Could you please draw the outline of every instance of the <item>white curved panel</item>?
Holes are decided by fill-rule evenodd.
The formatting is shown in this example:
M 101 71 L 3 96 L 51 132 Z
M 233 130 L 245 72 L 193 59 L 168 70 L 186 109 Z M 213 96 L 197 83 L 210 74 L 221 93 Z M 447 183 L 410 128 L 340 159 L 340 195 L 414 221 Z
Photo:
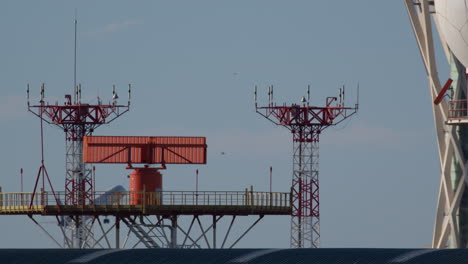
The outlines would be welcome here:
M 440 15 L 444 17 L 446 16 L 446 12 L 447 0 L 438 0 L 434 2 L 436 10 L 436 11 L 438 15 Z
M 461 32 L 462 39 L 463 38 L 466 46 L 467 44 L 468 46 L 468 22 L 467 25 L 466 23 L 460 32 Z
M 464 66 L 468 68 L 468 30 L 467 26 L 468 20 L 468 0 L 437 0 L 435 3 L 435 7 L 440 26 L 441 32 L 445 38 L 449 47 L 453 53 Z
M 466 0 L 450 0 L 448 1 L 447 2 L 446 13 L 446 17 L 455 28 L 460 31 L 464 25 L 465 25 L 467 20 L 466 11 L 465 4 L 466 6 Z

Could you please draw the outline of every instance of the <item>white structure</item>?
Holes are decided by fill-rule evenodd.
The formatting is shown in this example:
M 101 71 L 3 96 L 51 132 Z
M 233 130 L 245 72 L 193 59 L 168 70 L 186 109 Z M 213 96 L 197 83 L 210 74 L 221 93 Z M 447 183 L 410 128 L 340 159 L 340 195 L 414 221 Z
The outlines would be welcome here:
M 435 102 L 433 108 L 438 143 L 441 172 L 439 195 L 432 245 L 433 248 L 468 248 L 468 189 L 466 189 L 468 168 L 468 129 L 466 67 L 468 63 L 468 26 L 467 22 L 468 12 L 468 2 L 464 0 L 404 0 L 408 13 L 427 73 L 429 82 L 429 90 L 432 98 Z M 437 31 L 450 67 L 450 76 L 441 76 L 442 82 L 450 78 L 454 83 L 448 83 L 445 88 L 449 88 L 446 96 L 442 97 L 447 90 L 442 88 L 437 70 L 433 38 L 434 32 L 433 25 Z M 438 102 L 438 97 L 443 99 Z
M 464 65 L 468 65 L 468 18 L 468 2 L 465 0 L 438 0 L 434 2 L 439 27 L 442 34 L 450 49 L 459 61 Z

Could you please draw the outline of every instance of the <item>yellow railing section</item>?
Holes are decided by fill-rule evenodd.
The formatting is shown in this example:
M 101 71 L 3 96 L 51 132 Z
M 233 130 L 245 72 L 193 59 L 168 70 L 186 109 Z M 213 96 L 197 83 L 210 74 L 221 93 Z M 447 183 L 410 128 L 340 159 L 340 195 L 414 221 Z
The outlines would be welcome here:
M 38 200 L 40 199 L 35 199 L 31 206 L 32 193 L 26 192 L 21 192 L 17 193 L 0 193 L 0 209 L 4 211 L 11 211 L 24 210 L 27 208 L 33 211 L 41 210 L 44 204 L 41 202 L 45 199 Z
M 290 193 L 271 192 L 255 192 L 246 190 L 242 192 L 237 192 L 227 191 L 223 192 L 217 191 L 210 192 L 206 191 L 171 191 L 149 192 L 103 192 L 99 191 L 88 193 L 85 200 L 83 195 L 80 200 L 86 202 L 82 204 L 78 203 L 78 206 L 108 208 L 124 206 L 134 207 L 161 206 L 159 205 L 170 206 L 238 206 L 261 207 L 274 207 L 291 208 Z M 65 192 L 55 192 L 55 197 L 52 192 L 36 192 L 33 197 L 33 193 L 25 192 L 21 193 L 0 193 L 0 211 L 35 210 L 40 210 L 47 206 L 55 206 L 59 205 L 65 207 L 72 205 L 69 201 L 70 197 L 66 200 Z M 32 206 L 30 208 L 31 199 L 33 199 Z M 75 199 L 80 198 L 77 195 Z

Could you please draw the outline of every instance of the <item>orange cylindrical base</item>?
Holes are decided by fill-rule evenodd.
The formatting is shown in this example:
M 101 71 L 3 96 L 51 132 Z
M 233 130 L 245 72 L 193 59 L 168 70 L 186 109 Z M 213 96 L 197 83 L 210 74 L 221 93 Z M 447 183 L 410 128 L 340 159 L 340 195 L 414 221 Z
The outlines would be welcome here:
M 140 205 L 144 203 L 148 205 L 160 204 L 160 193 L 162 190 L 162 174 L 155 168 L 136 168 L 130 175 L 130 205 Z

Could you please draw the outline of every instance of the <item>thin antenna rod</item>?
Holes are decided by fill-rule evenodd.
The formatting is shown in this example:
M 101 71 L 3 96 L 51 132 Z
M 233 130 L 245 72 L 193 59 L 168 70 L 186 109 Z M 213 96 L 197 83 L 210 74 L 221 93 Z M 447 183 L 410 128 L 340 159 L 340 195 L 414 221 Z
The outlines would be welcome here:
M 257 85 L 255 85 L 254 92 L 254 99 L 256 110 L 257 108 Z
M 131 96 L 131 84 L 128 84 L 128 108 L 130 106 Z
M 270 185 L 270 195 L 272 195 L 272 166 L 270 166 L 270 183 L 269 181 Z
M 41 103 L 40 110 L 40 127 L 41 145 L 41 165 L 44 166 L 44 140 L 43 125 L 43 121 L 44 103 L 44 92 L 45 86 L 44 82 L 41 86 L 41 98 L 40 105 Z
M 343 88 L 339 88 L 339 105 L 342 106 L 342 100 Z
M 28 111 L 29 109 L 30 103 L 30 99 L 29 86 L 29 82 L 27 85 L 27 99 Z
M 271 86 L 271 103 L 273 106 L 273 83 Z
M 21 180 L 20 178 L 21 182 L 21 192 L 22 194 L 24 190 L 23 187 L 23 168 L 20 169 L 20 174 Z M 23 204 L 23 199 L 22 202 Z
M 360 107 L 359 106 L 359 94 L 360 90 L 359 92 L 360 88 L 360 84 L 358 81 L 357 90 L 357 99 L 356 108 Z
M 268 89 L 268 104 L 270 107 L 271 103 L 271 87 L 269 84 Z
M 77 83 L 76 85 L 77 79 L 77 39 L 77 9 L 75 9 L 75 13 L 74 28 L 74 88 L 75 102 L 76 104 L 78 99 L 77 96 Z
M 356 103 L 354 107 L 356 108 L 356 112 L 358 108 L 359 110 L 359 82 L 358 80 L 358 84 L 356 96 Z
M 343 92 L 342 96 L 343 98 L 342 97 L 343 101 L 343 105 L 345 105 L 345 85 L 343 85 Z

